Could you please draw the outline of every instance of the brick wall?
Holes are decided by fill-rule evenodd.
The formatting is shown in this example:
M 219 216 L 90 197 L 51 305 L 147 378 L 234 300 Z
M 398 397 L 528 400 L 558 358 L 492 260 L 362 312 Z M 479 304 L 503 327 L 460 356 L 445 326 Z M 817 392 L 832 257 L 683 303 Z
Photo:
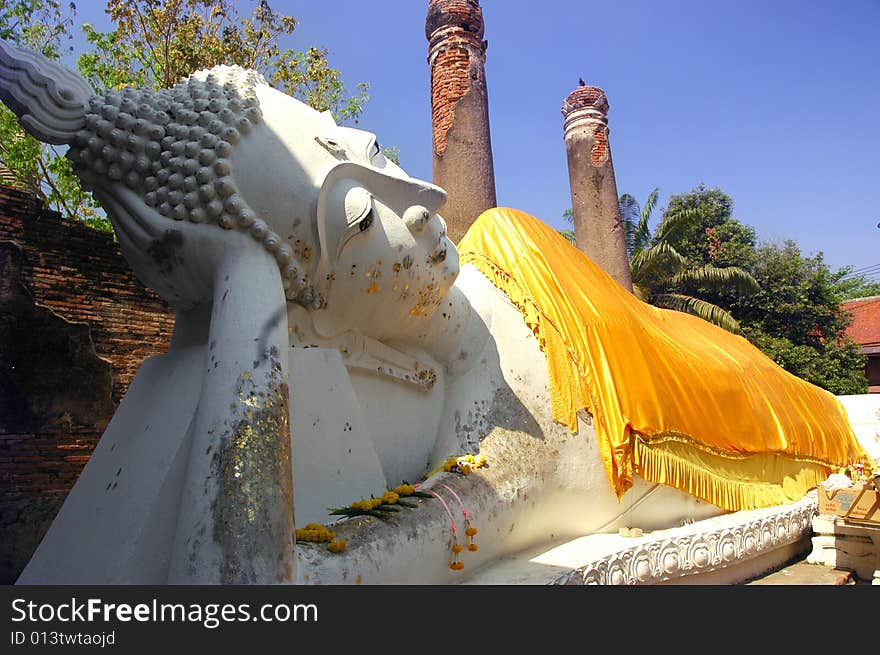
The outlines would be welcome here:
M 470 82 L 470 69 L 471 61 L 469 51 L 464 47 L 450 47 L 437 55 L 431 71 L 431 91 L 433 142 L 434 151 L 438 154 L 444 154 L 446 147 L 446 134 L 453 125 L 455 105 L 468 91 Z
M 431 89 L 433 144 L 435 153 L 442 156 L 446 149 L 446 135 L 455 121 L 455 105 L 467 94 L 472 84 L 484 87 L 485 83 L 483 66 L 485 57 L 484 26 L 482 11 L 477 0 L 432 0 L 429 4 L 425 31 L 429 44 L 429 63 L 431 71 Z
M 17 190 L 0 186 L 0 439 L 0 577 L 0 583 L 12 583 L 29 558 L 88 459 L 143 359 L 167 351 L 174 320 L 172 309 L 136 279 L 109 233 L 100 233 L 43 208 L 36 198 Z

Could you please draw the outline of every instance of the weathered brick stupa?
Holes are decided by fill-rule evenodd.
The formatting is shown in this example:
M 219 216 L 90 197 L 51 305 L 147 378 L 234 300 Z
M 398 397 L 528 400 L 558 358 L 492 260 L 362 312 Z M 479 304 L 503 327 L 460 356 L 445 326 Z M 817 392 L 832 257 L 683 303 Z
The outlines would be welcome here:
M 582 84 L 567 96 L 562 105 L 562 113 L 564 117 L 564 137 L 567 151 L 575 235 L 578 247 L 625 288 L 632 291 L 632 281 L 626 250 L 625 230 L 621 218 L 616 184 L 608 137 L 607 113 L 610 105 L 602 88 Z
M 484 67 L 487 42 L 483 40 L 484 22 L 478 0 L 430 0 L 426 22 L 426 33 L 429 43 L 428 59 L 431 72 L 431 96 L 433 139 L 433 182 L 447 190 L 449 197 L 441 212 L 447 224 L 449 238 L 456 244 L 477 217 L 485 210 L 497 206 L 489 124 L 487 88 Z

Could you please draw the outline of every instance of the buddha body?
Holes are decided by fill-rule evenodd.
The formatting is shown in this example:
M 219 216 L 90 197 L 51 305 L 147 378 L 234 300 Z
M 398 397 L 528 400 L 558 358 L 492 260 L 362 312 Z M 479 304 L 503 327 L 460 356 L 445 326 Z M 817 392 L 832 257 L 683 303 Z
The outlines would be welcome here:
M 440 214 L 446 192 L 411 176 L 382 156 L 375 134 L 337 125 L 331 117 L 271 88 L 255 73 L 224 67 L 195 74 L 171 90 L 153 93 L 130 89 L 98 97 L 57 66 L 3 46 L 2 64 L 13 71 L 30 66 L 51 86 L 68 88 L 53 100 L 63 110 L 29 119 L 28 100 L 13 83 L 3 96 L 39 138 L 70 144 L 75 170 L 107 210 L 125 256 L 140 279 L 174 306 L 178 316 L 169 352 L 144 362 L 100 443 L 19 582 L 153 584 L 397 582 L 446 583 L 456 580 L 447 563 L 451 517 L 435 502 L 401 515 L 395 524 L 353 520 L 335 527 L 351 541 L 347 553 L 331 555 L 294 544 L 294 526 L 331 520 L 328 510 L 421 478 L 451 455 L 481 452 L 491 464 L 480 476 L 443 482 L 480 523 L 485 544 L 471 557 L 474 566 L 545 539 L 614 530 L 628 520 L 650 528 L 715 514 L 721 510 L 679 491 L 638 481 L 621 503 L 611 490 L 586 413 L 576 434 L 552 420 L 545 356 L 516 306 L 473 266 L 461 266 Z

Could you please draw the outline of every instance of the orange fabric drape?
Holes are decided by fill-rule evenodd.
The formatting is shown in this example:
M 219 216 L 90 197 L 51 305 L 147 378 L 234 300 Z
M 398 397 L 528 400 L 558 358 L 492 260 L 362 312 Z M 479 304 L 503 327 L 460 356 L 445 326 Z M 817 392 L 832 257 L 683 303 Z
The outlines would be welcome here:
M 535 333 L 547 358 L 553 418 L 577 430 L 576 412 L 583 407 L 592 412 L 600 449 L 611 484 L 620 498 L 631 485 L 635 472 L 648 481 L 666 483 L 731 511 L 793 502 L 827 476 L 833 466 L 843 466 L 868 457 L 853 433 L 842 405 L 832 394 L 786 372 L 746 340 L 689 314 L 656 308 L 637 299 L 548 225 L 521 211 L 497 208 L 482 213 L 459 244 L 460 262 L 473 265 L 516 304 Z

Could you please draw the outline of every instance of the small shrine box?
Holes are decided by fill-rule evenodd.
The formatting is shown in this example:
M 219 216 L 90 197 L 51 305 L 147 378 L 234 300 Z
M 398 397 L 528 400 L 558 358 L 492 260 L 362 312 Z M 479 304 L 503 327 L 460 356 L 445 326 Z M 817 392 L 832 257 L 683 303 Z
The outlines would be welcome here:
M 877 478 L 864 482 L 857 482 L 850 488 L 845 489 L 827 490 L 820 484 L 817 489 L 819 513 L 839 516 L 851 521 L 876 524 L 880 525 L 880 490 Z

